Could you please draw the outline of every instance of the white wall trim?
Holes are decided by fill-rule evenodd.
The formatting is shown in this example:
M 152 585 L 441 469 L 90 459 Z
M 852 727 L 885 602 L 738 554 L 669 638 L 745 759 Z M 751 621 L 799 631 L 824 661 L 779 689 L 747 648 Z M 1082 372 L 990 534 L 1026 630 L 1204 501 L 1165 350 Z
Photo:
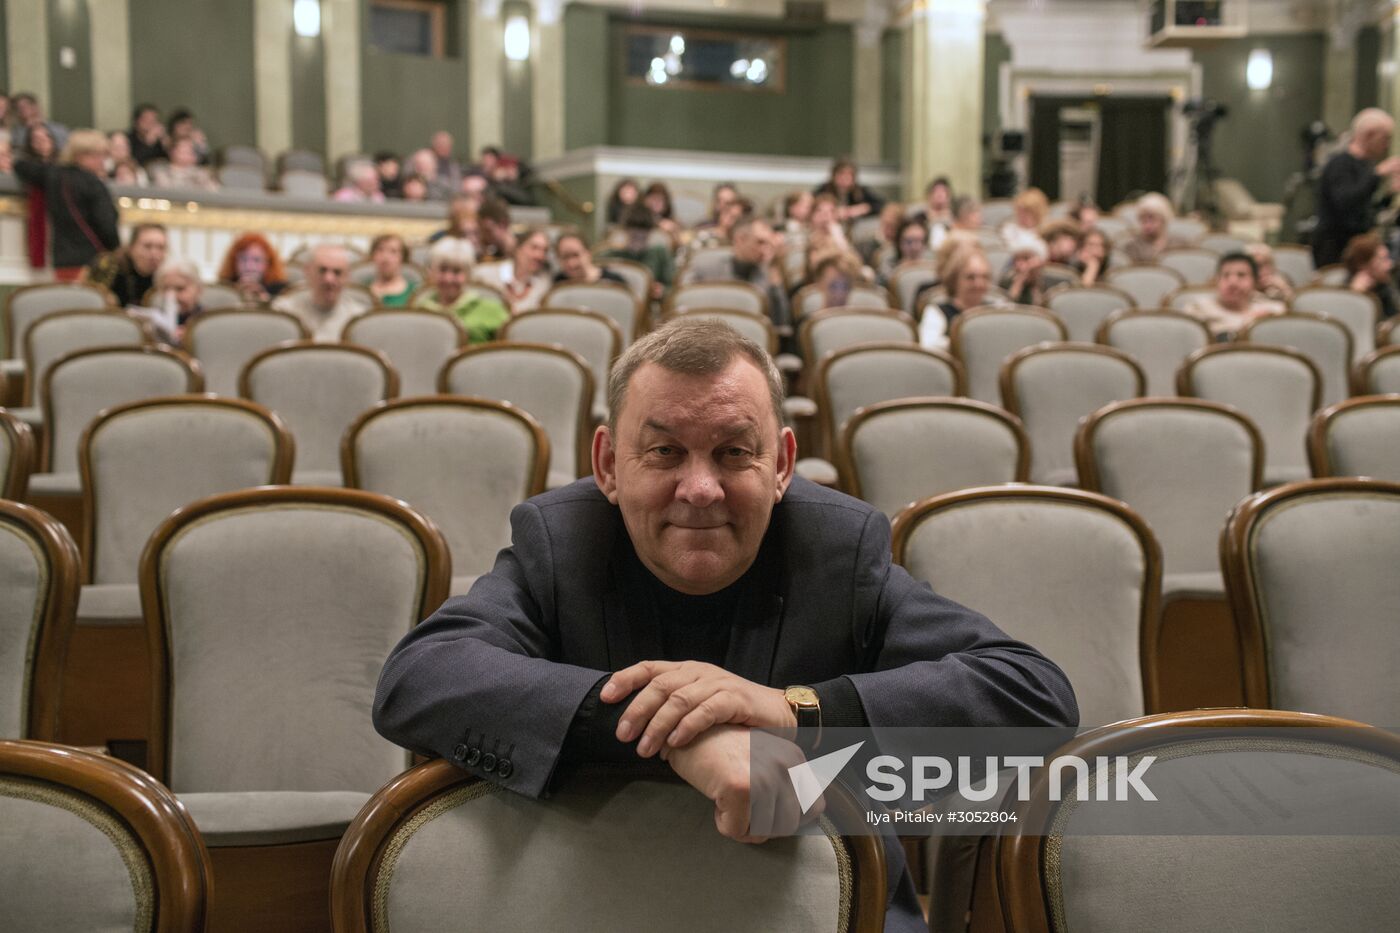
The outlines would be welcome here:
M 748 183 L 788 185 L 798 187 L 815 186 L 830 176 L 831 159 L 817 157 L 770 156 L 627 147 L 590 147 L 571 151 L 561 157 L 539 161 L 535 167 L 540 178 L 561 180 L 591 175 L 628 176 L 644 179 L 663 179 L 681 181 L 708 181 L 722 177 L 738 184 Z M 858 172 L 861 182 L 866 185 L 896 187 L 902 182 L 899 168 L 885 163 L 862 163 Z

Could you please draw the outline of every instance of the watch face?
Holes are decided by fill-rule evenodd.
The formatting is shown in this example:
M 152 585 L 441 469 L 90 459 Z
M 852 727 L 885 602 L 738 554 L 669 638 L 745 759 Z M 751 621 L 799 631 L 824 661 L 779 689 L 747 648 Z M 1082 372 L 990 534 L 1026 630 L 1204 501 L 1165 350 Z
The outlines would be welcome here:
M 804 686 L 795 686 L 787 688 L 784 695 L 789 702 L 801 706 L 819 706 L 819 700 L 816 693 L 812 688 Z

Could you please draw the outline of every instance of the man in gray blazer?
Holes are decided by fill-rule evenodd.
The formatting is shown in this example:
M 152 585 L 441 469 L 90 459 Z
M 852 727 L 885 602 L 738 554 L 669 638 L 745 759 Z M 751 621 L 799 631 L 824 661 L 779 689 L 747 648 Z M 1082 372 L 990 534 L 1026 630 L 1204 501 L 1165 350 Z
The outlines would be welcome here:
M 780 261 L 778 236 L 766 221 L 750 216 L 738 221 L 731 235 L 731 249 L 729 253 L 714 253 L 697 257 L 686 269 L 682 280 L 684 284 L 723 281 L 742 281 L 753 285 L 762 291 L 768 299 L 770 317 L 775 326 L 790 324 L 790 312 L 783 269 Z
M 662 757 L 679 776 L 715 802 L 717 827 L 726 835 L 749 842 L 749 730 L 795 726 L 1065 726 L 1078 722 L 1072 690 L 1061 670 L 1030 647 L 1013 641 L 982 616 L 937 596 L 891 561 L 889 527 L 884 515 L 862 502 L 793 477 L 797 449 L 792 431 L 781 425 L 782 382 L 768 354 L 720 322 L 680 319 L 637 341 L 616 363 L 609 388 L 611 421 L 593 437 L 594 477 L 535 498 L 513 510 L 513 543 L 467 595 L 452 599 L 396 647 L 381 676 L 374 709 L 376 727 L 388 738 L 420 753 L 450 758 L 474 773 L 531 797 L 545 794 L 559 764 Z M 894 844 L 887 930 L 925 929 L 898 846 Z

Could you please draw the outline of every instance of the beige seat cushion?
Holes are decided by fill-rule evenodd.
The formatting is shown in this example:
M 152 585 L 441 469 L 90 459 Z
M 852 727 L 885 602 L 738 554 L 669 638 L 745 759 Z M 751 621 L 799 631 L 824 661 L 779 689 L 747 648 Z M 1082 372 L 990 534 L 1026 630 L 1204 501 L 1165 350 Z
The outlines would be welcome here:
M 338 839 L 370 797 L 367 793 L 345 791 L 305 792 L 266 791 L 248 792 L 189 793 L 180 795 L 209 847 L 278 845 Z
M 82 586 L 80 593 L 78 612 L 78 624 L 83 625 L 103 626 L 120 625 L 138 625 L 142 623 L 142 612 L 138 584 L 99 584 Z
M 293 470 L 292 483 L 296 485 L 340 487 L 344 481 L 341 470 L 307 469 L 306 470 Z
M 1197 598 L 1223 598 L 1225 594 L 1223 575 L 1218 571 L 1206 571 L 1202 572 L 1170 573 L 1163 576 L 1162 594 L 1163 600 Z
M 838 481 L 838 472 L 835 466 L 822 458 L 810 457 L 799 459 L 795 466 L 796 475 L 821 485 L 834 487 Z
M 62 472 L 60 473 L 51 473 L 35 474 L 30 477 L 28 489 L 31 495 L 69 496 L 81 496 L 81 482 L 80 475 L 76 472 Z

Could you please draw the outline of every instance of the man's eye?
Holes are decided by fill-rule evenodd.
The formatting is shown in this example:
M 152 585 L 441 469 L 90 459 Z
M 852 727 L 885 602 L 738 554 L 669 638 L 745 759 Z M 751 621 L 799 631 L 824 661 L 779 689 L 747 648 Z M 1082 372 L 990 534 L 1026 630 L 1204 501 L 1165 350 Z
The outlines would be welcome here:
M 752 452 L 744 448 L 736 447 L 732 447 L 725 450 L 725 456 L 731 459 L 747 459 L 752 457 Z
M 667 445 L 662 445 L 652 448 L 651 452 L 656 455 L 663 457 L 670 457 L 677 453 L 677 449 L 675 447 Z

